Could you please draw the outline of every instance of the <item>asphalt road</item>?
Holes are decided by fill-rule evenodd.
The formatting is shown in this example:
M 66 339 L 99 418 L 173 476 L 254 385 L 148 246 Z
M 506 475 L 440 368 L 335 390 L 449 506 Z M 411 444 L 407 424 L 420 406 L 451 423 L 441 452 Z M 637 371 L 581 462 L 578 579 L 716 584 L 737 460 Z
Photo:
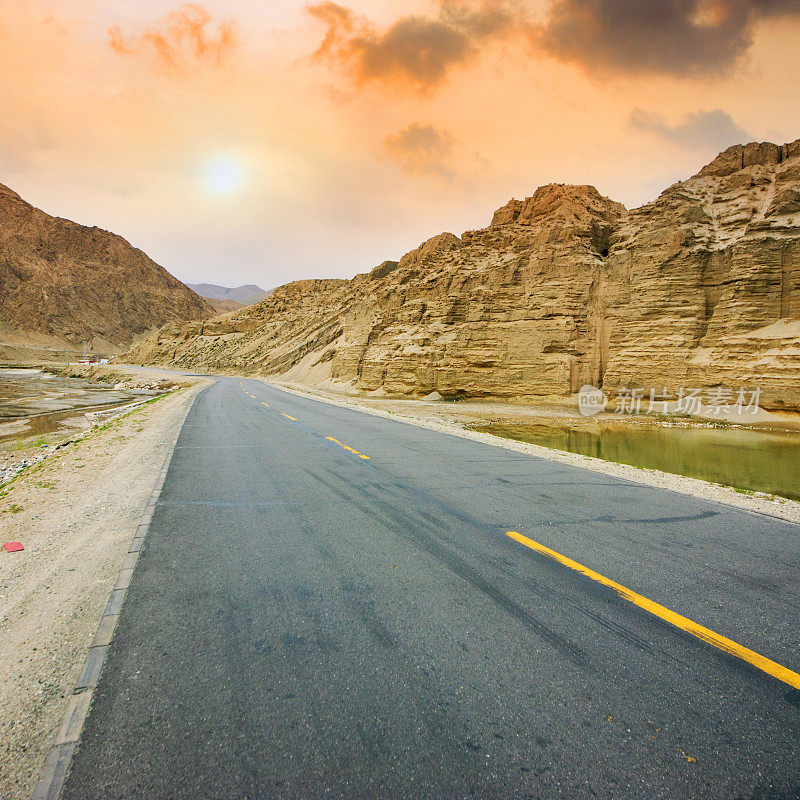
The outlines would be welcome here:
M 67 783 L 63 797 L 199 800 L 277 798 L 666 798 L 800 798 L 800 691 L 637 607 L 612 590 L 506 536 L 514 530 L 794 671 L 800 671 L 800 526 L 292 395 L 250 380 L 221 379 L 199 395 L 183 427 Z

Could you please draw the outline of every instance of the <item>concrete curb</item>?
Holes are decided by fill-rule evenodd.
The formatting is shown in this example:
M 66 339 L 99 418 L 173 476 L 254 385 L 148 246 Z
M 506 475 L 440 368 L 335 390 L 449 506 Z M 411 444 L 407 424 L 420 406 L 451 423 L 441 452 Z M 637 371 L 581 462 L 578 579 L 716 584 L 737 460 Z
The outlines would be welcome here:
M 186 419 L 200 391 L 191 399 L 181 420 L 174 438 L 169 447 L 153 490 L 121 568 L 116 584 L 111 593 L 96 633 L 75 686 L 54 742 L 32 795 L 32 800 L 58 800 L 62 792 L 76 746 L 90 709 L 94 690 L 103 667 L 109 646 L 121 612 L 130 582 L 147 535 L 155 506 L 160 496 L 177 442 Z

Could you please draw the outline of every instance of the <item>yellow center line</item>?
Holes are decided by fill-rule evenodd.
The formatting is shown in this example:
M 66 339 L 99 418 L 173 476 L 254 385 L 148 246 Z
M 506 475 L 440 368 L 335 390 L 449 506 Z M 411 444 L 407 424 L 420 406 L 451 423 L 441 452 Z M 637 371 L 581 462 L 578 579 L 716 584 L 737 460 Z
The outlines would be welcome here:
M 266 406 L 264 407 L 269 407 L 269 404 L 262 401 L 262 405 Z
M 356 450 L 344 444 L 336 439 L 332 437 L 326 437 L 327 440 L 335 443 L 344 449 L 354 454 L 360 458 L 364 460 L 370 460 L 370 457 L 362 454 Z
M 655 602 L 650 600 L 572 560 L 516 532 L 507 532 L 507 536 L 528 547 L 593 580 L 614 590 L 621 597 L 655 616 L 717 648 L 748 663 L 769 675 L 800 691 L 800 674 L 793 671 L 717 633 L 686 618 Z
M 281 415 L 285 417 L 288 419 L 293 421 L 297 421 L 297 419 L 287 414 L 283 414 Z

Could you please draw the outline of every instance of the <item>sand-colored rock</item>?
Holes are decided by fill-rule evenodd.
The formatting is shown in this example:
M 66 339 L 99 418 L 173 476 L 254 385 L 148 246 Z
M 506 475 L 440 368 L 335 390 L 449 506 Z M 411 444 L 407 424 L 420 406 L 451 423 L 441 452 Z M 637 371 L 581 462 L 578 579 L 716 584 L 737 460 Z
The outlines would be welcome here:
M 12 337 L 27 337 L 32 345 L 77 347 L 86 341 L 101 353 L 124 349 L 137 337 L 168 322 L 181 322 L 215 315 L 211 306 L 165 270 L 121 237 L 95 227 L 86 227 L 64 219 L 53 217 L 35 208 L 10 189 L 0 184 L 0 330 Z
M 260 303 L 224 319 L 165 328 L 126 356 L 137 361 L 276 375 L 320 385 L 328 383 L 362 392 L 512 397 L 569 394 L 590 383 L 612 391 L 624 387 L 676 391 L 681 387 L 762 388 L 762 403 L 769 408 L 800 409 L 800 141 L 787 145 L 751 144 L 729 148 L 695 176 L 670 187 L 655 201 L 631 212 L 588 186 L 545 185 L 524 201 L 514 200 L 496 212 L 490 227 L 458 236 L 439 234 L 399 260 L 348 281 L 305 281 L 281 287 Z

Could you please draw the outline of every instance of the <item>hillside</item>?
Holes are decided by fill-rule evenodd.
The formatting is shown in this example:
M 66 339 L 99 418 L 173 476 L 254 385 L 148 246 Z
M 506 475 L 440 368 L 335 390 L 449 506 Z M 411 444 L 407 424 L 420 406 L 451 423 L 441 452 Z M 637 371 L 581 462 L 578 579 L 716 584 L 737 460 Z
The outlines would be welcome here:
M 545 185 L 524 201 L 514 200 L 496 212 L 489 227 L 457 236 L 445 232 L 396 261 L 348 281 L 302 281 L 281 287 L 262 302 L 222 319 L 167 326 L 128 355 L 136 361 L 272 375 L 364 392 L 512 397 L 570 394 L 584 384 L 676 391 L 681 387 L 761 387 L 763 406 L 800 409 L 800 141 L 783 146 L 753 143 L 731 147 L 693 177 L 669 187 L 654 202 L 630 211 L 588 186 Z
M 222 300 L 206 296 L 201 296 L 215 311 L 219 315 L 227 314 L 232 312 L 237 311 L 245 306 L 245 304 L 232 300 Z
M 118 235 L 51 216 L 29 204 L 9 188 L 0 184 L 0 336 L 4 343 L 24 344 L 28 341 L 68 349 L 81 347 L 84 340 L 99 353 L 125 349 L 137 337 L 168 322 L 180 322 L 212 316 L 215 312 L 208 304 L 146 255 Z
M 201 283 L 199 284 L 186 284 L 197 294 L 208 299 L 222 301 L 233 301 L 241 305 L 249 305 L 259 301 L 271 293 L 255 285 L 245 285 L 237 287 L 225 287 L 214 284 Z

